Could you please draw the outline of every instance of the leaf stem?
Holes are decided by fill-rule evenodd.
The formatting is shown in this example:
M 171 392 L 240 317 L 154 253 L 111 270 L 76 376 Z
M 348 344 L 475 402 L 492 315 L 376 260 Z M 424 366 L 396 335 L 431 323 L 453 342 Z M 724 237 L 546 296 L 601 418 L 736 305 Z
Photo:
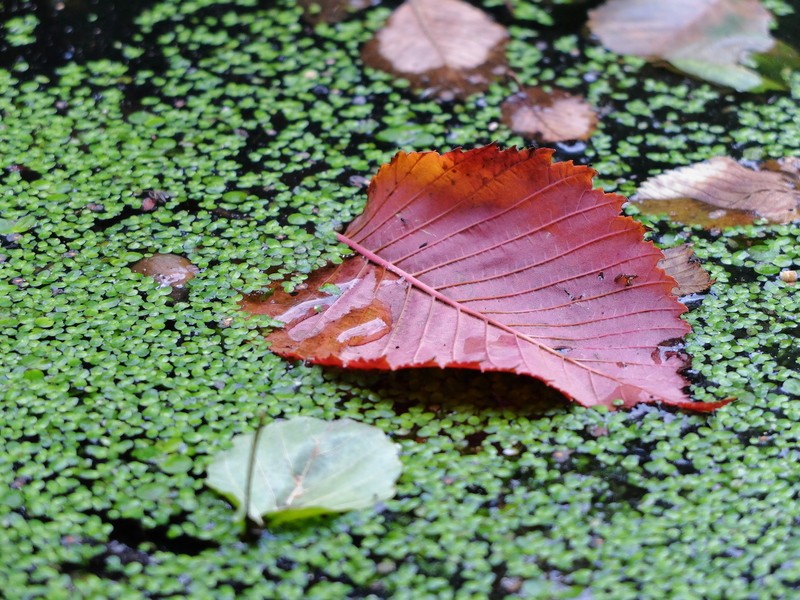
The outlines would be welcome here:
M 252 493 L 252 485 L 256 460 L 256 454 L 261 434 L 264 428 L 265 414 L 262 412 L 259 416 L 259 421 L 258 426 L 254 435 L 250 454 L 248 462 L 248 467 L 244 495 L 245 519 L 250 518 L 259 525 L 262 524 L 258 515 L 254 518 L 250 517 L 250 505 Z

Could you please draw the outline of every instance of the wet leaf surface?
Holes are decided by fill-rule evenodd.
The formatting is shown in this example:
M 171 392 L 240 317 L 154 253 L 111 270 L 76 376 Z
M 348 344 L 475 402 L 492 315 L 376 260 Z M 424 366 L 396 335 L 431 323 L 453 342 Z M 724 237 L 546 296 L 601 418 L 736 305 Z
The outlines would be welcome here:
M 131 266 L 131 270 L 146 276 L 152 277 L 161 286 L 184 287 L 200 270 L 186 258 L 175 254 L 162 254 L 158 253 L 140 260 Z
M 505 45 L 508 35 L 505 28 L 495 22 L 486 13 L 460 0 L 406 0 L 391 16 L 388 22 L 365 47 L 362 55 L 366 64 L 408 79 L 414 87 L 419 87 L 444 99 L 462 98 L 485 89 L 491 81 L 504 73 L 506 68 Z
M 624 198 L 592 189 L 593 170 L 570 163 L 551 163 L 552 150 L 501 150 L 492 145 L 470 151 L 400 153 L 373 178 L 365 211 L 338 238 L 359 254 L 338 265 L 317 271 L 297 290 L 288 294 L 276 283 L 271 296 L 246 298 L 242 307 L 251 313 L 267 314 L 287 325 L 268 336 L 276 354 L 322 364 L 358 368 L 395 369 L 438 366 L 513 372 L 539 378 L 583 405 L 627 406 L 656 401 L 697 410 L 711 410 L 720 404 L 694 404 L 683 392 L 686 382 L 677 371 L 685 367 L 685 357 L 661 346 L 662 341 L 680 339 L 690 328 L 679 316 L 686 308 L 671 294 L 675 282 L 656 266 L 664 255 L 643 238 L 644 227 L 618 213 Z
M 752 224 L 755 216 L 750 212 L 731 209 L 723 209 L 689 198 L 676 198 L 661 200 L 637 200 L 636 204 L 641 213 L 652 215 L 666 215 L 670 221 L 679 223 L 697 225 L 710 230 L 717 230 Z

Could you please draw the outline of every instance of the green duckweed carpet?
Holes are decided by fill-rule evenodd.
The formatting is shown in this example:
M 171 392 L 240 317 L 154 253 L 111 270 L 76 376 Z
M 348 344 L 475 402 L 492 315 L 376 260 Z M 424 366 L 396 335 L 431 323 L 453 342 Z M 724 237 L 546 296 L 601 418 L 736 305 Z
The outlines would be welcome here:
M 516 88 L 504 81 L 463 102 L 440 102 L 360 64 L 359 49 L 387 18 L 392 6 L 372 7 L 336 25 L 308 26 L 292 2 L 164 0 L 128 3 L 111 16 L 109 3 L 70 3 L 60 12 L 49 3 L 4 2 L 0 27 L 0 528 L 0 589 L 5 598 L 304 598 L 761 599 L 794 597 L 800 587 L 800 460 L 799 288 L 779 281 L 780 269 L 800 267 L 800 225 L 755 225 L 712 233 L 647 216 L 654 242 L 666 247 L 689 240 L 717 282 L 703 300 L 690 302 L 693 395 L 701 401 L 736 396 L 736 401 L 708 417 L 644 406 L 625 413 L 583 409 L 525 378 L 454 371 L 354 373 L 287 362 L 271 354 L 263 340 L 264 318 L 245 319 L 236 306 L 242 294 L 342 258 L 332 233 L 362 210 L 367 179 L 397 151 L 528 143 L 500 123 L 500 102 Z M 602 110 L 600 130 L 586 143 L 556 145 L 558 158 L 593 164 L 605 189 L 631 194 L 649 174 L 721 154 L 752 161 L 800 154 L 800 74 L 792 75 L 790 91 L 738 95 L 607 51 L 583 35 L 584 4 L 529 2 L 513 20 L 500 2 L 486 2 L 485 7 L 510 29 L 509 62 L 521 80 L 577 90 Z M 237 433 L 253 431 L 260 421 L 295 416 L 355 419 L 380 428 L 401 446 L 402 471 L 396 497 L 370 509 L 256 530 L 234 522 L 232 506 L 204 485 L 206 467 Z M 154 252 L 182 254 L 200 269 L 182 300 L 128 267 Z M 791 2 L 772 1 L 780 37 L 787 40 L 799 23 Z M 153 210 L 142 210 L 146 198 L 159 198 Z

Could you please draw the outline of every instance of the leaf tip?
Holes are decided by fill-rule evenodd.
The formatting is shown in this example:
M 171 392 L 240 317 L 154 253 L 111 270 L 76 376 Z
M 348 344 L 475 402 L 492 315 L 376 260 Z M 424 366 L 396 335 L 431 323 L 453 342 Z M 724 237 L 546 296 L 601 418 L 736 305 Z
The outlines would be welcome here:
M 708 402 L 684 401 L 668 402 L 669 405 L 685 410 L 701 413 L 710 413 L 733 402 L 736 398 L 731 396 L 721 400 Z

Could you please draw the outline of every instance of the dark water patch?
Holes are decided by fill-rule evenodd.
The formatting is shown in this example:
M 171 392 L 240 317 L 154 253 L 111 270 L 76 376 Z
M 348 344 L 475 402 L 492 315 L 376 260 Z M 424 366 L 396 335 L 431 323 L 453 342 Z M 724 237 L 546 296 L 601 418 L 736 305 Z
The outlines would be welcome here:
M 800 366 L 800 347 L 796 346 L 775 349 L 773 352 L 767 352 L 773 356 L 778 366 L 791 370 L 797 371 Z
M 41 179 L 42 174 L 35 170 L 28 167 L 23 164 L 12 164 L 6 166 L 0 173 L 0 182 L 2 182 L 2 178 L 3 172 L 12 173 L 18 173 L 20 178 L 24 181 L 29 183 Z
M 155 4 L 155 0 L 139 0 L 127 2 L 112 2 L 105 0 L 67 0 L 55 2 L 51 0 L 11 0 L 4 3 L 4 17 L 8 18 L 34 15 L 39 22 L 33 32 L 35 42 L 17 46 L 9 44 L 5 35 L 0 36 L 0 67 L 9 68 L 23 62 L 29 65 L 25 71 L 17 71 L 17 76 L 23 79 L 31 79 L 39 74 L 49 75 L 57 68 L 71 62 L 81 64 L 91 60 L 108 59 L 125 61 L 120 49 L 120 44 L 129 41 L 136 32 L 135 17 L 142 11 Z
M 729 276 L 729 283 L 733 285 L 738 284 L 745 284 L 755 282 L 758 278 L 758 274 L 751 268 L 743 266 L 731 265 L 723 265 Z
M 152 528 L 145 528 L 137 520 L 120 518 L 120 519 L 109 520 L 113 527 L 110 539 L 130 548 L 136 548 L 145 543 L 153 544 L 158 550 L 182 555 L 196 556 L 206 550 L 216 548 L 220 545 L 215 542 L 186 535 L 173 536 L 169 533 L 170 525 L 165 525 Z M 179 522 L 180 518 L 174 518 L 174 522 Z
M 578 0 L 567 3 L 558 3 L 551 0 L 545 0 L 541 3 L 543 8 L 553 21 L 553 25 L 545 25 L 520 18 L 516 11 L 509 11 L 509 6 L 513 7 L 514 3 L 501 3 L 492 7 L 487 7 L 477 0 L 470 1 L 470 3 L 490 14 L 494 20 L 507 27 L 515 25 L 533 27 L 547 33 L 571 33 L 582 28 L 588 20 L 588 11 L 600 5 L 605 0 Z M 382 3 L 392 6 L 396 3 Z
M 511 410 L 528 419 L 549 418 L 554 411 L 561 412 L 569 410 L 571 404 L 564 395 L 533 378 L 510 373 L 484 372 L 462 369 L 417 368 L 394 371 L 350 371 L 329 366 L 326 370 L 330 377 L 356 387 L 366 387 L 383 397 L 395 399 L 394 410 L 399 414 L 405 413 L 412 407 L 423 406 L 430 410 L 457 411 L 475 414 L 493 413 L 499 410 Z M 420 397 L 420 390 L 442 390 L 447 391 L 435 397 Z
M 326 162 L 318 160 L 309 160 L 310 156 L 305 153 L 299 153 L 292 157 L 293 164 L 299 167 L 292 170 L 288 170 L 280 175 L 280 181 L 290 189 L 300 185 L 307 179 L 312 179 L 317 175 L 326 171 L 330 168 Z
M 142 214 L 141 208 L 126 205 L 116 214 L 106 218 L 96 219 L 92 225 L 91 230 L 94 232 L 102 232 L 131 218 Z
M 78 539 L 73 540 L 68 535 L 62 543 L 81 543 L 94 546 L 101 550 L 85 563 L 64 562 L 59 565 L 61 571 L 74 576 L 85 574 L 91 574 L 113 581 L 121 581 L 128 578 L 119 568 L 110 566 L 111 561 L 116 565 L 127 565 L 133 563 L 148 565 L 153 564 L 154 559 L 151 553 L 141 549 L 143 543 L 157 551 L 190 556 L 196 556 L 207 550 L 220 547 L 217 543 L 184 535 L 176 536 L 168 534 L 169 525 L 153 528 L 144 528 L 136 520 L 124 519 L 109 520 L 113 528 L 109 540 L 104 543 L 97 541 Z
M 249 220 L 253 217 L 244 212 L 234 210 L 230 210 L 220 207 L 216 207 L 210 213 L 215 217 L 230 220 Z

